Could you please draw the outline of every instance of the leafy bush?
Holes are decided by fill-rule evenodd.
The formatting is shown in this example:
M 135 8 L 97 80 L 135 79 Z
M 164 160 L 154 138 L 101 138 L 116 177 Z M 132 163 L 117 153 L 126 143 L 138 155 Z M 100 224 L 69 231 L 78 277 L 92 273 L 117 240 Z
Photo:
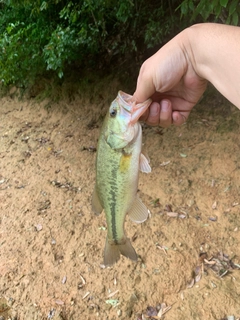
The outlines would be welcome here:
M 24 78 L 28 78 L 35 73 L 33 69 L 36 65 L 39 73 L 44 67 L 43 63 L 39 54 L 44 38 L 44 32 L 39 25 L 30 20 L 20 20 L 16 13 L 16 12 L 7 11 L 1 13 L 0 21 L 2 25 L 1 29 L 0 46 L 0 79 L 5 84 L 14 83 L 17 79 L 22 79 L 24 83 Z
M 26 85 L 30 80 L 34 80 L 37 75 L 51 71 L 61 78 L 67 70 L 72 68 L 81 70 L 85 68 L 100 69 L 116 63 L 120 64 L 128 59 L 135 61 L 145 49 L 144 46 L 151 47 L 162 42 L 165 36 L 172 27 L 175 18 L 171 13 L 170 1 L 161 5 L 153 0 L 148 2 L 143 0 L 123 0 L 119 1 L 109 0 L 85 0 L 79 1 L 75 0 L 69 1 L 64 0 L 30 1 L 2 0 L 1 4 L 0 21 L 0 78 L 3 84 L 7 85 L 12 83 Z
M 164 43 L 170 36 L 189 24 L 189 16 L 192 22 L 198 21 L 220 21 L 237 25 L 240 12 L 238 1 L 218 0 L 172 0 L 164 1 L 148 0 L 123 0 L 119 1 L 111 0 L 39 0 L 35 1 L 27 0 L 1 0 L 0 5 L 0 80 L 4 85 L 12 84 L 27 86 L 30 81 L 34 82 L 38 76 L 49 74 L 61 78 L 67 73 L 76 70 L 80 73 L 84 70 L 104 70 L 110 66 L 117 66 L 116 70 L 127 62 L 128 68 L 138 62 L 142 62 L 144 54 L 147 50 Z
M 180 5 L 182 17 L 190 16 L 192 23 L 198 19 L 205 21 L 215 21 L 224 23 L 228 24 L 237 25 L 239 24 L 240 10 L 240 4 L 238 0 L 231 0 L 233 1 L 225 0 L 215 0 L 211 1 L 207 0 L 184 0 Z

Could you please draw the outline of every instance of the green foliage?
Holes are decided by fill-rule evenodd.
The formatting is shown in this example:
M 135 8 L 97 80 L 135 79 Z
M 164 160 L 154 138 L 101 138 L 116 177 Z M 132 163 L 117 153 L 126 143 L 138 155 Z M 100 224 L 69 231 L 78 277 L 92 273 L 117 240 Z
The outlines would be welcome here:
M 77 51 L 74 49 L 77 48 L 79 44 L 79 39 L 75 31 L 69 27 L 63 29 L 61 26 L 57 26 L 56 30 L 54 30 L 51 36 L 47 45 L 43 49 L 43 56 L 44 60 L 47 65 L 47 70 L 56 70 L 60 79 L 63 75 L 64 66 L 65 62 L 69 59 L 73 59 L 73 58 L 77 59 Z
M 56 0 L 36 1 L 24 0 L 20 1 L 14 0 L 2 0 L 0 6 L 0 78 L 3 84 L 15 84 L 26 85 L 38 76 L 50 71 L 61 79 L 66 72 L 72 68 L 80 70 L 90 68 L 99 69 L 128 60 L 136 61 L 145 50 L 163 42 L 165 37 L 174 26 L 175 17 L 171 12 L 172 1 L 165 2 L 161 1 L 127 0 L 116 1 L 112 0 L 86 0 L 76 1 Z
M 191 21 L 193 22 L 197 20 L 204 21 L 212 21 L 235 25 L 237 26 L 239 24 L 240 12 L 240 5 L 238 0 L 231 0 L 233 1 L 225 0 L 215 0 L 211 1 L 207 0 L 184 0 L 180 6 L 182 18 L 191 16 Z
M 32 73 L 32 67 L 37 64 L 41 69 L 41 62 L 38 55 L 39 48 L 41 45 L 41 37 L 36 36 L 38 32 L 38 26 L 29 21 L 29 23 L 21 21 L 17 19 L 12 19 L 7 21 L 5 29 L 1 34 L 0 43 L 0 62 L 1 78 L 2 82 L 7 84 L 13 82 L 20 77 L 24 77 Z
M 238 1 L 218 0 L 171 0 L 165 1 L 147 0 L 68 0 L 1 0 L 0 5 L 0 80 L 3 85 L 14 84 L 26 87 L 31 82 L 35 82 L 38 76 L 48 75 L 62 78 L 73 70 L 80 73 L 86 70 L 104 70 L 112 66 L 120 67 L 126 62 L 130 66 L 142 61 L 146 51 L 156 46 L 160 47 L 171 35 L 176 33 L 189 24 L 189 16 L 192 23 L 202 21 L 219 21 L 236 25 L 239 21 L 240 7 Z

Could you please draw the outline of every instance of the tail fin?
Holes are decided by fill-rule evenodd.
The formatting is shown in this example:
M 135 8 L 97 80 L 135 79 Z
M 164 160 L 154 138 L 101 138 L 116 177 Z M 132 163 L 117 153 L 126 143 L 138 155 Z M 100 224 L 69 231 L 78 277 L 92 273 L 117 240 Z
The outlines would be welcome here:
M 106 266 L 110 266 L 117 262 L 120 258 L 120 254 L 134 261 L 137 261 L 138 257 L 129 239 L 125 237 L 124 242 L 125 243 L 119 244 L 112 244 L 108 242 L 108 238 L 106 241 L 104 255 L 104 265 Z

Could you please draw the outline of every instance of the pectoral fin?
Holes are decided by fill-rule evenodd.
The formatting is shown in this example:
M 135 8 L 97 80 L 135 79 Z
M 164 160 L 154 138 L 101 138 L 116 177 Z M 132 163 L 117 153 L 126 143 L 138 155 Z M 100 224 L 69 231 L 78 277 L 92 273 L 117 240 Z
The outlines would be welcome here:
M 151 168 L 149 164 L 150 161 L 149 160 L 143 153 L 141 153 L 139 163 L 139 169 L 140 171 L 145 173 L 149 173 L 151 172 Z
M 129 214 L 129 218 L 134 222 L 139 223 L 141 223 L 147 220 L 148 216 L 149 215 L 148 210 L 141 200 L 137 195 L 135 201 L 133 204 L 128 214 Z
M 95 214 L 99 215 L 102 212 L 103 208 L 99 199 L 99 198 L 96 188 L 96 184 L 93 191 L 92 200 L 92 210 L 93 210 Z

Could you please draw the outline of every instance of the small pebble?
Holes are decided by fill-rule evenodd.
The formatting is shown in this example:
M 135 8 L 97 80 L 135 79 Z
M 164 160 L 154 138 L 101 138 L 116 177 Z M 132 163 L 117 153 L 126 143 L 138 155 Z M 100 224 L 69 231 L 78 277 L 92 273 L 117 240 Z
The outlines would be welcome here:
M 14 304 L 15 300 L 14 299 L 10 297 L 8 300 L 8 305 L 11 306 Z
M 117 313 L 117 314 L 119 318 L 122 314 L 122 311 L 119 309 L 118 308 Z
M 212 216 L 208 218 L 210 219 L 209 220 L 214 222 L 217 221 L 217 217 L 216 216 Z
M 214 211 L 217 207 L 217 202 L 215 201 L 212 205 L 212 208 Z
M 179 216 L 178 217 L 182 219 L 185 219 L 186 217 L 187 216 L 183 214 L 179 214 Z
M 37 224 L 35 227 L 38 232 L 42 230 L 43 228 L 41 224 Z

